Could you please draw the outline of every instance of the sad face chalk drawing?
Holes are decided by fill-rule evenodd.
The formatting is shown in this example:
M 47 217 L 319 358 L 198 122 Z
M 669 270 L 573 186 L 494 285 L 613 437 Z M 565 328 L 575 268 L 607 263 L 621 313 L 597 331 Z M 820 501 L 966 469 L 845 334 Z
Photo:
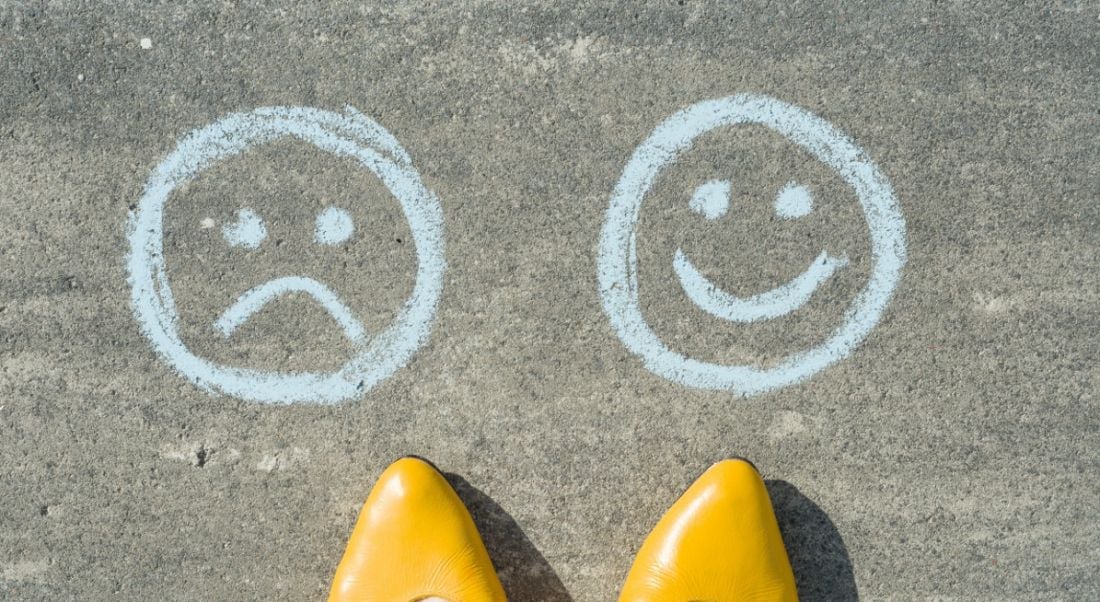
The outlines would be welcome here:
M 335 403 L 356 398 L 402 367 L 427 339 L 441 293 L 445 264 L 441 205 L 435 195 L 424 186 L 407 153 L 386 129 L 349 107 L 342 113 L 299 107 L 269 107 L 225 117 L 182 138 L 175 149 L 153 170 L 136 211 L 130 217 L 128 232 L 130 251 L 127 261 L 132 306 L 142 330 L 160 357 L 199 387 L 251 401 L 282 404 L 298 402 Z M 163 255 L 164 209 L 173 191 L 216 163 L 241 154 L 249 148 L 290 136 L 334 155 L 349 158 L 378 177 L 399 202 L 410 227 L 417 254 L 416 280 L 412 292 L 391 324 L 378 333 L 367 333 L 346 302 L 329 286 L 308 276 L 290 275 L 274 279 L 246 291 L 222 313 L 213 326 L 226 338 L 266 304 L 291 292 L 310 296 L 337 322 L 352 345 L 354 355 L 335 373 L 273 372 L 220 365 L 196 355 L 181 341 L 176 308 Z M 236 222 L 222 229 L 227 244 L 248 249 L 258 249 L 268 233 L 262 219 L 249 208 L 240 209 Z M 314 242 L 333 246 L 347 240 L 355 229 L 348 212 L 332 206 L 316 217 Z
M 889 183 L 863 151 L 829 123 L 797 107 L 766 96 L 739 95 L 696 103 L 669 117 L 636 149 L 614 189 L 601 234 L 598 259 L 598 276 L 602 304 L 617 335 L 630 351 L 640 356 L 648 370 L 682 385 L 747 395 L 758 394 L 797 383 L 849 355 L 878 322 L 898 282 L 905 259 L 905 223 Z M 851 302 L 840 323 L 822 343 L 787 356 L 773 366 L 725 365 L 697 360 L 670 349 L 649 326 L 640 309 L 637 261 L 637 225 L 643 200 L 664 169 L 675 162 L 700 136 L 722 126 L 762 124 L 799 146 L 834 171 L 854 190 L 869 228 L 873 264 L 869 280 Z M 706 278 L 682 249 L 676 249 L 671 263 L 685 295 L 707 314 L 728 321 L 742 323 L 777 319 L 803 307 L 818 288 L 849 264 L 847 257 L 822 251 L 801 274 L 782 285 L 748 297 L 733 296 Z M 730 182 L 717 179 L 697 186 L 688 206 L 706 219 L 718 219 L 729 210 Z M 782 219 L 799 219 L 812 213 L 814 198 L 809 188 L 793 179 L 777 193 L 773 209 Z

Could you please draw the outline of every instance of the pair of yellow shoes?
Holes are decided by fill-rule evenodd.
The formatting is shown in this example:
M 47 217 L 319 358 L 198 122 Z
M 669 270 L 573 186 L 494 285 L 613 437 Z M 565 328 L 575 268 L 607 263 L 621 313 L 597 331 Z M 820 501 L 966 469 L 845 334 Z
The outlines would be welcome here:
M 713 465 L 676 502 L 646 539 L 622 588 L 619 602 L 675 602 L 778 601 L 797 600 L 794 578 L 764 483 L 752 464 L 744 460 L 726 460 Z M 366 500 L 335 578 L 328 602 L 412 602 L 436 598 L 452 602 L 503 602 L 507 599 L 471 516 L 441 473 L 426 461 L 409 456 L 392 464 L 382 475 Z

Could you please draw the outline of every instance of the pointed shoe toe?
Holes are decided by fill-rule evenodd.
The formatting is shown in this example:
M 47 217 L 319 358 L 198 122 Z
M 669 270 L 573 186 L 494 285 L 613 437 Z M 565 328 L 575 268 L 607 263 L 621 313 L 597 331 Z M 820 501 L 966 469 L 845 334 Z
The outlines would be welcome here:
M 505 595 L 484 545 L 468 511 L 442 474 L 431 464 L 421 458 L 407 457 L 394 462 L 380 477 L 365 502 L 333 581 L 329 602 L 411 602 L 434 596 L 453 602 L 505 602 Z
M 643 544 L 628 575 L 619 602 L 679 602 L 798 601 L 794 578 L 764 482 L 752 464 L 745 460 L 735 459 L 716 463 L 696 480 L 662 518 Z

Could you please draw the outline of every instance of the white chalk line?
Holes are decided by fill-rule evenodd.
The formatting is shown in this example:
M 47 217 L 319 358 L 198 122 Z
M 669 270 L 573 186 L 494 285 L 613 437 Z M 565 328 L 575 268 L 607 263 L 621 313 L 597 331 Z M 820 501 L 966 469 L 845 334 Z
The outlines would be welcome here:
M 825 120 L 793 105 L 762 95 L 738 95 L 696 103 L 668 118 L 635 150 L 613 191 L 601 233 L 597 262 L 599 288 L 603 307 L 616 333 L 630 351 L 640 356 L 649 370 L 678 384 L 746 395 L 758 394 L 799 382 L 849 355 L 879 320 L 897 284 L 906 258 L 904 220 L 889 182 L 860 148 Z M 839 326 L 819 345 L 791 354 L 770 368 L 712 363 L 693 359 L 668 348 L 652 330 L 641 313 L 638 288 L 636 227 L 644 198 L 662 169 L 691 147 L 697 136 L 719 127 L 741 124 L 760 124 L 778 132 L 832 168 L 854 189 L 870 228 L 873 268 L 868 282 L 849 305 Z
M 441 292 L 445 267 L 442 214 L 438 199 L 422 183 L 406 152 L 388 131 L 348 106 L 343 114 L 306 107 L 265 107 L 246 113 L 233 113 L 180 139 L 175 149 L 152 171 L 136 211 L 131 214 L 127 229 L 130 246 L 127 264 L 132 306 L 141 328 L 158 354 L 197 386 L 252 401 L 270 403 L 335 403 L 360 396 L 404 365 L 427 339 Z M 360 346 L 356 353 L 337 373 L 281 373 L 218 365 L 193 354 L 181 340 L 177 327 L 178 314 L 170 287 L 163 254 L 163 209 L 172 191 L 214 163 L 234 156 L 255 145 L 290 136 L 294 137 L 338 156 L 351 158 L 376 175 L 397 198 L 409 222 L 418 260 L 415 288 L 392 323 Z
M 338 296 L 327 286 L 312 278 L 296 276 L 275 279 L 253 288 L 241 295 L 215 322 L 215 326 L 225 337 L 229 337 L 256 312 L 278 297 L 296 292 L 308 294 L 316 300 L 341 326 L 346 337 L 355 344 L 361 345 L 366 337 L 365 328 Z
M 744 298 L 733 295 L 720 288 L 699 271 L 686 256 L 682 250 L 677 249 L 673 261 L 673 266 L 684 292 L 696 305 L 713 316 L 730 321 L 743 323 L 776 318 L 791 313 L 806 304 L 815 291 L 839 269 L 849 264 L 846 257 L 834 257 L 823 251 L 806 270 L 795 278 L 780 286 L 759 294 Z
M 262 219 L 251 208 L 242 208 L 238 214 L 238 218 L 235 223 L 224 226 L 222 230 L 224 239 L 232 246 L 238 246 L 255 249 L 260 246 L 267 235 L 267 231 Z

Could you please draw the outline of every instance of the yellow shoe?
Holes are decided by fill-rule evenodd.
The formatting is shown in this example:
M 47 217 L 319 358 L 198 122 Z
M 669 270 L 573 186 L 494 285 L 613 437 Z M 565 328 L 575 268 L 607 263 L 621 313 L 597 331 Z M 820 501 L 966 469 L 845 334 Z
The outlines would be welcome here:
M 764 482 L 752 464 L 744 460 L 725 460 L 712 466 L 688 489 L 664 516 L 644 542 L 629 573 L 620 596 L 620 602 L 686 602 L 797 601 L 795 581 Z
M 329 602 L 411 602 L 437 596 L 451 602 L 505 602 L 506 598 L 491 561 L 468 511 L 442 475 L 429 463 L 418 458 L 406 457 L 395 462 L 381 475 L 365 502 L 333 581 Z

